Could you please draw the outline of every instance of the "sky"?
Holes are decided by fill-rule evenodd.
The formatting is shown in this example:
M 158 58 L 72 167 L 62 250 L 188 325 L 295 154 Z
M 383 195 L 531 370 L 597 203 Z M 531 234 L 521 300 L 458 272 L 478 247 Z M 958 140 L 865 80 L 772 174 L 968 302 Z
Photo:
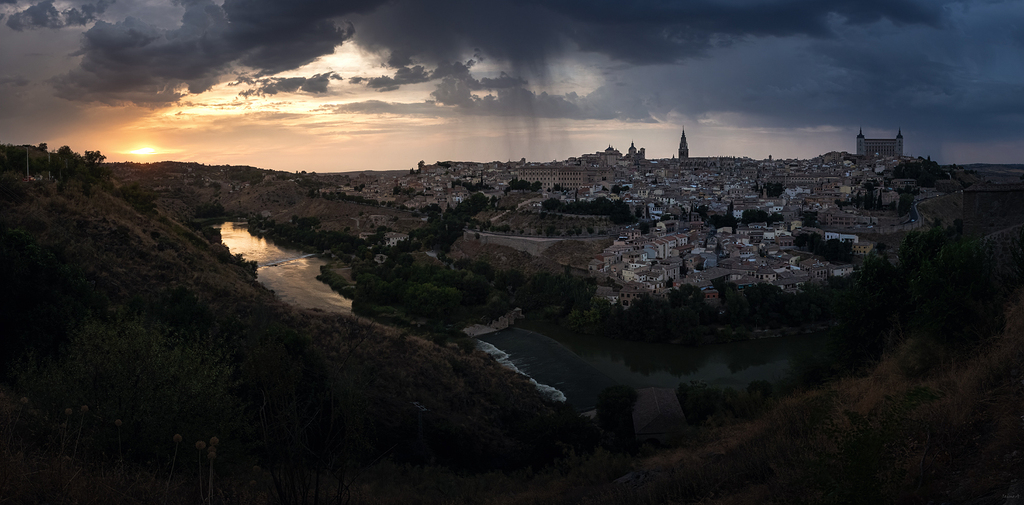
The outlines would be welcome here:
M 920 0 L 638 0 L 626 3 L 603 0 L 222 0 L 0 0 L 0 143 L 66 145 L 77 151 L 99 150 L 111 161 L 192 161 L 298 171 L 406 170 L 421 161 L 552 161 L 613 148 L 645 147 L 649 159 L 675 155 L 684 127 L 691 156 L 809 158 L 834 150 L 855 151 L 855 137 L 861 128 L 868 138 L 893 138 L 901 129 L 907 154 L 949 163 L 1024 163 L 1024 2 Z

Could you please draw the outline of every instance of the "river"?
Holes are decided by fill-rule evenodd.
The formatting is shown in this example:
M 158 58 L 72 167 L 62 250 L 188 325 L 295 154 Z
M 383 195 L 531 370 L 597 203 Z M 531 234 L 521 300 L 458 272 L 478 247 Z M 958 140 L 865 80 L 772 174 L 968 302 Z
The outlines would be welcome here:
M 320 266 L 325 265 L 326 261 L 297 250 L 279 246 L 264 238 L 251 235 L 245 223 L 226 222 L 219 226 L 222 241 L 229 249 L 232 254 L 240 253 L 248 260 L 255 260 L 259 265 L 257 272 L 259 282 L 274 292 L 279 299 L 295 306 L 338 313 L 351 314 L 352 300 L 341 296 L 316 278 L 320 273 Z
M 675 388 L 679 383 L 700 380 L 717 387 L 745 388 L 751 381 L 760 380 L 775 382 L 784 377 L 792 359 L 799 355 L 825 352 L 826 339 L 822 333 L 744 341 L 695 347 L 618 340 L 597 336 L 577 334 L 546 321 L 525 320 L 516 322 L 516 328 L 481 336 L 479 346 L 504 365 L 532 378 L 544 395 L 554 400 L 566 401 L 581 410 L 593 407 L 598 393 L 609 385 L 624 384 L 635 388 L 656 387 Z M 351 313 L 351 300 L 344 298 L 316 279 L 323 260 L 249 234 L 246 224 L 228 222 L 220 226 L 222 240 L 234 254 L 239 253 L 259 263 L 258 279 L 284 301 L 304 308 L 316 308 L 331 312 Z

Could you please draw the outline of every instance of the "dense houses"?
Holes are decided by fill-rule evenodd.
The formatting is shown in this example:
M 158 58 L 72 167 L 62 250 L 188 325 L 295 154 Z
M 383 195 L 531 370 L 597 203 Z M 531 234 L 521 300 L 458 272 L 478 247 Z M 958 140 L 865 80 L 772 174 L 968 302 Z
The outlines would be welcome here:
M 709 301 L 717 298 L 716 281 L 725 280 L 743 288 L 763 281 L 793 291 L 805 283 L 852 274 L 852 265 L 825 261 L 799 249 L 800 235 L 817 234 L 824 241 L 834 240 L 850 244 L 853 254 L 869 254 L 875 245 L 859 237 L 865 232 L 890 231 L 906 225 L 907 217 L 899 218 L 894 210 L 902 194 L 913 192 L 918 200 L 935 192 L 933 188 L 918 188 L 915 179 L 895 178 L 892 171 L 899 163 L 915 161 L 902 155 L 902 134 L 896 147 L 865 155 L 862 136 L 858 136 L 860 155 L 835 150 L 812 159 L 754 159 L 730 156 L 690 157 L 684 132 L 677 154 L 668 159 L 648 159 L 646 149 L 631 144 L 625 155 L 612 146 L 597 152 L 545 163 L 518 161 L 478 163 L 470 162 L 421 163 L 408 173 L 381 177 L 371 172 L 347 176 L 345 185 L 323 188 L 321 192 L 339 192 L 388 205 L 419 209 L 436 205 L 442 209 L 452 208 L 479 191 L 488 197 L 501 197 L 512 191 L 537 191 L 540 195 L 518 208 L 541 212 L 541 202 L 553 198 L 564 202 L 589 201 L 601 198 L 625 202 L 644 224 L 608 230 L 615 242 L 591 261 L 587 268 L 595 276 L 615 279 L 618 290 L 602 289 L 602 295 L 626 305 L 641 295 L 660 295 L 675 285 L 690 284 L 699 287 Z

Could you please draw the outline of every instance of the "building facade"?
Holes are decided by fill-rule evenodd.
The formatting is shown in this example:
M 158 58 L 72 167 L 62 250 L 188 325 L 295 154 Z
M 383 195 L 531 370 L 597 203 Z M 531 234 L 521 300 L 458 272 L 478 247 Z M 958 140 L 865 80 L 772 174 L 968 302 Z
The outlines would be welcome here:
M 868 139 L 864 137 L 862 130 L 859 133 L 856 138 L 857 156 L 870 156 L 899 157 L 903 156 L 903 137 L 900 129 L 895 139 Z

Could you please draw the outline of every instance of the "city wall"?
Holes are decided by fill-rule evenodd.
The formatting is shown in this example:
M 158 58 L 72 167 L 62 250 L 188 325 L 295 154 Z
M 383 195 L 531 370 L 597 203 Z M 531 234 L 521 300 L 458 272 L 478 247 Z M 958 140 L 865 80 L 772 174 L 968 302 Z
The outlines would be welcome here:
M 464 232 L 464 240 L 470 240 L 477 241 L 484 244 L 493 244 L 507 247 L 530 254 L 534 256 L 538 256 L 550 247 L 564 240 L 604 240 L 608 238 L 604 236 L 598 237 L 549 237 L 531 237 L 516 235 L 507 235 L 488 232 L 479 232 L 468 230 Z
M 968 236 L 982 237 L 992 252 L 997 275 L 1008 273 L 1012 259 L 1011 251 L 1020 235 L 1021 228 L 1024 221 L 1024 184 L 985 184 L 971 186 L 963 191 L 963 212 L 964 234 Z
M 1012 251 L 1015 245 L 1022 245 L 1017 242 L 1021 237 L 1021 232 L 1023 225 L 1017 225 L 985 236 L 984 240 L 986 244 L 990 249 L 993 255 L 994 263 L 994 270 L 997 275 L 1006 275 L 1012 273 Z
M 969 187 L 963 191 L 963 218 L 964 234 L 969 236 L 984 237 L 1018 225 L 1024 222 L 1024 184 L 980 184 Z

